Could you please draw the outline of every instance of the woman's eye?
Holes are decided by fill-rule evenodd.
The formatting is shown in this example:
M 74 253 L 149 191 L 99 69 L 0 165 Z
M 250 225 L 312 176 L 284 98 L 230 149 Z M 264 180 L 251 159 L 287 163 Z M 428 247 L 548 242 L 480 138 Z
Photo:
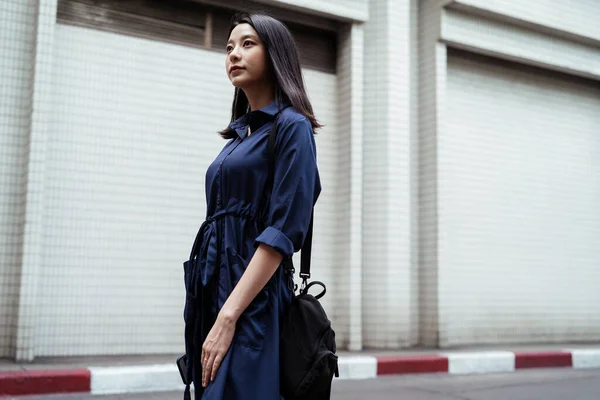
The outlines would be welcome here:
M 248 40 L 244 42 L 244 46 L 248 46 L 254 44 L 250 41 Z
M 226 50 L 228 53 L 232 51 L 233 49 L 233 47 L 232 46 L 228 46 L 227 45 Z

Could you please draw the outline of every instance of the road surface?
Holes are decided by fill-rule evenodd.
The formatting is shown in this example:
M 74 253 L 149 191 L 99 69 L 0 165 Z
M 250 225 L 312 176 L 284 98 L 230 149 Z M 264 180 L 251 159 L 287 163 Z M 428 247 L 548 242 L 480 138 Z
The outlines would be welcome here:
M 523 370 L 511 373 L 476 375 L 447 375 L 443 374 L 405 375 L 382 377 L 370 380 L 352 381 L 334 381 L 333 400 L 495 400 L 600 400 L 600 370 L 548 369 L 537 369 L 535 370 Z M 76 395 L 33 397 L 20 398 L 23 400 L 174 400 L 182 399 L 182 392 L 169 392 L 165 393 L 152 393 L 104 396 Z

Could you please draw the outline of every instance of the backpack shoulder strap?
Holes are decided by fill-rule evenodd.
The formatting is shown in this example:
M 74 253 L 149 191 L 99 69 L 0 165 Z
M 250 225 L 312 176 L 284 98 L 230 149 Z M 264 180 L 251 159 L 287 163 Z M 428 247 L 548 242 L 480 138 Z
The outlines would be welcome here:
M 313 230 L 314 210 L 314 206 L 313 208 L 307 233 L 301 252 L 301 263 L 300 276 L 303 280 L 306 287 L 306 281 L 311 277 L 310 270 L 311 261 L 312 239 Z

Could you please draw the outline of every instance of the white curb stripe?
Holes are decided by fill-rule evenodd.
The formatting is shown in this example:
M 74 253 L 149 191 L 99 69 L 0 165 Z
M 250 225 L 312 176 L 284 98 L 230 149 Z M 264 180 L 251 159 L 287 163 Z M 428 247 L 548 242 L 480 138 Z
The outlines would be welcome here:
M 448 374 L 474 374 L 496 372 L 510 372 L 515 371 L 515 354 L 511 352 L 506 352 L 498 351 L 496 352 L 457 353 L 453 353 L 441 354 L 448 358 L 449 367 Z
M 111 367 L 90 367 L 91 379 L 91 394 L 96 395 L 169 391 L 185 390 L 175 365 L 163 364 L 165 365 L 135 366 Z M 355 380 L 377 378 L 377 358 L 368 356 L 352 356 L 350 357 L 340 357 L 339 364 L 340 379 Z
M 570 351 L 572 355 L 572 360 L 573 368 L 600 368 L 600 349 L 575 349 Z
M 377 374 L 377 360 L 375 357 L 367 356 L 350 356 L 346 357 L 339 357 L 338 364 L 340 376 L 339 379 L 344 379 L 346 380 L 351 379 L 355 380 L 364 379 L 376 378 Z
M 184 387 L 181 381 L 177 367 L 173 364 L 108 367 L 90 367 L 91 379 L 91 395 L 172 391 L 183 391 Z M 443 353 L 438 355 L 448 357 L 448 374 L 474 374 L 515 371 L 515 356 L 514 352 L 494 351 L 492 352 L 455 353 Z M 345 356 L 339 358 L 339 365 L 340 379 L 351 380 L 371 379 L 377 377 L 377 358 L 370 356 Z M 573 368 L 600 368 L 600 348 L 596 349 L 582 349 L 564 350 L 572 354 Z
M 174 391 L 184 389 L 177 367 L 173 364 L 163 364 L 159 365 L 136 366 L 114 367 L 90 367 L 91 377 L 91 395 L 103 394 L 134 393 L 145 392 Z

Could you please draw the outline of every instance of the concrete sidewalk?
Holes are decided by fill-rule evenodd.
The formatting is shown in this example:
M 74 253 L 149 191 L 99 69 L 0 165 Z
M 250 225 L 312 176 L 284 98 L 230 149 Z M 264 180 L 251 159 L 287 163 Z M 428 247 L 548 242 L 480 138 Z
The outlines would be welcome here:
M 431 373 L 462 374 L 476 374 L 513 371 L 517 369 L 554 367 L 577 368 L 600 368 L 600 344 L 590 345 L 488 346 L 484 347 L 454 349 L 447 351 L 427 349 L 413 349 L 402 351 L 383 351 L 339 352 L 340 379 L 353 380 L 375 378 L 382 375 Z M 30 364 L 19 364 L 6 360 L 0 360 L 0 396 L 9 396 L 66 393 L 116 394 L 123 393 L 172 391 L 184 390 L 175 362 L 178 355 L 45 358 Z

